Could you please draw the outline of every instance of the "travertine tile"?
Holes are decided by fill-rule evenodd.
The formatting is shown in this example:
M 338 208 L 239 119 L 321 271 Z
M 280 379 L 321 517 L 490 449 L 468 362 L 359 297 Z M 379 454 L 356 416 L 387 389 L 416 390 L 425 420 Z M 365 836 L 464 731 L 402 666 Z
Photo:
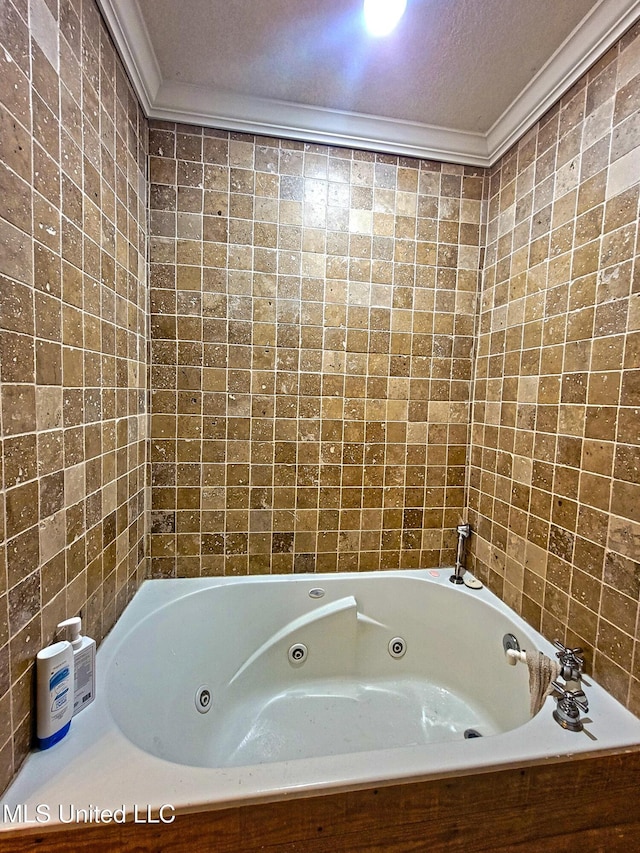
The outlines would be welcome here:
M 0 571 L 0 788 L 8 781 L 27 751 L 31 734 L 31 666 L 36 649 L 51 641 L 56 622 L 81 610 L 88 634 L 102 638 L 145 575 L 147 551 L 152 577 L 405 568 L 452 563 L 457 525 L 469 505 L 472 568 L 542 632 L 584 646 L 595 675 L 636 712 L 640 708 L 638 630 L 639 429 L 638 164 L 639 32 L 633 27 L 490 171 L 157 121 L 148 128 L 93 0 L 65 3 L 6 2 L 0 38 L 7 60 L 0 81 L 0 407 L 3 433 Z M 147 345 L 150 356 L 150 435 L 147 449 Z M 145 485 L 149 485 L 149 541 L 146 548 Z
M 573 645 L 583 645 L 595 672 L 619 698 L 637 708 L 637 685 L 631 677 L 638 609 L 637 568 L 638 445 L 640 438 L 635 369 L 625 370 L 624 344 L 628 341 L 630 367 L 636 364 L 634 338 L 627 333 L 633 304 L 633 270 L 638 258 L 638 133 L 631 131 L 630 117 L 637 114 L 639 94 L 634 80 L 638 40 L 637 26 L 572 89 L 493 169 L 489 183 L 486 262 L 481 303 L 472 434 L 479 442 L 470 459 L 469 484 L 470 521 L 479 534 L 472 542 L 475 570 L 499 594 L 508 596 L 533 624 Z M 513 393 L 507 378 L 505 347 L 496 330 L 503 329 L 515 345 L 519 411 L 516 420 L 505 418 Z M 527 541 L 524 557 L 511 555 L 505 571 L 498 569 L 487 546 L 503 551 L 507 531 L 518 525 Z M 520 222 L 532 236 L 543 232 L 549 217 L 554 229 L 550 243 L 531 243 L 525 265 L 518 251 Z M 513 181 L 539 200 L 510 218 Z M 537 292 L 545 294 L 545 323 L 538 331 L 530 320 L 540 314 L 533 302 Z M 558 163 L 554 185 L 548 185 L 550 157 Z M 510 301 L 505 301 L 501 283 L 509 278 Z M 499 512 L 500 499 L 506 500 L 506 512 Z M 532 485 L 528 498 L 522 487 Z
M 179 573 L 183 558 L 219 553 L 218 570 L 235 573 L 259 570 L 298 571 L 407 566 L 451 560 L 453 543 L 441 526 L 456 523 L 462 506 L 475 303 L 481 234 L 482 172 L 393 157 L 271 140 L 269 146 L 247 135 L 217 133 L 213 140 L 202 129 L 151 122 L 151 292 L 152 384 L 159 389 L 152 397 L 152 510 L 156 523 L 151 535 L 155 573 Z M 429 381 L 436 395 L 429 418 L 443 427 L 439 442 L 445 451 L 448 425 L 461 424 L 460 452 L 441 458 L 423 453 L 426 433 L 410 442 L 404 422 L 423 423 L 429 414 Z M 203 252 L 173 273 L 167 265 L 167 242 L 185 237 L 203 241 Z M 415 518 L 430 512 L 430 534 L 426 547 Z M 222 509 L 215 541 L 208 537 L 210 509 Z M 175 207 L 192 215 L 204 211 L 203 231 L 195 219 L 172 220 Z M 433 251 L 416 254 L 418 234 L 432 234 Z M 408 510 L 395 520 L 369 510 L 385 506 Z M 470 299 L 455 299 L 456 287 L 469 291 Z
M 135 101 L 93 0 L 73 5 L 31 0 L 30 4 L 5 4 L 0 38 L 4 54 L 0 101 L 0 183 L 4 202 L 0 220 L 0 329 L 3 456 L 0 636 L 2 725 L 0 746 L 2 786 L 7 783 L 29 749 L 32 730 L 32 666 L 36 651 L 53 640 L 56 622 L 81 611 L 87 633 L 101 640 L 144 575 L 144 500 L 146 352 L 147 330 L 145 280 L 146 236 L 146 121 Z M 112 525 L 124 542 L 117 559 L 110 549 Z M 113 569 L 119 578 L 105 582 Z

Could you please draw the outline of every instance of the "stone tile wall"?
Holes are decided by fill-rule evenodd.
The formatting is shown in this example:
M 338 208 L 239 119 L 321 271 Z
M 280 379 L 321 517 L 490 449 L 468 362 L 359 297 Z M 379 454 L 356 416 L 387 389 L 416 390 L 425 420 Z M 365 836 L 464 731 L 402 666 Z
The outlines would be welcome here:
M 640 166 L 640 36 L 634 28 L 490 171 L 157 122 L 148 127 L 92 0 L 0 0 L 0 412 L 2 451 L 0 577 L 0 789 L 25 756 L 32 734 L 33 658 L 62 618 L 82 611 L 88 633 L 101 640 L 145 574 L 145 462 L 149 459 L 151 567 L 156 576 L 383 569 L 452 563 L 456 525 L 469 505 L 471 565 L 490 587 L 548 636 L 585 646 L 593 673 L 623 702 L 640 714 L 639 563 L 640 338 L 638 213 Z M 147 457 L 146 387 L 150 388 L 151 423 Z M 147 302 L 147 238 L 149 247 L 150 311 Z
M 476 570 L 503 599 L 548 636 L 585 647 L 591 671 L 618 698 L 640 714 L 640 643 L 638 637 L 638 605 L 640 588 L 640 268 L 638 235 L 640 180 L 640 29 L 636 24 L 489 173 L 487 253 L 481 300 L 470 459 L 469 518 L 478 535 L 472 541 Z
M 463 503 L 472 356 L 480 248 L 483 175 L 478 170 L 152 121 L 150 126 L 151 448 L 151 552 L 153 573 L 158 576 L 382 569 L 446 563 L 453 557 L 452 528 L 458 523 Z
M 93 0 L 0 0 L 0 397 L 2 477 L 0 495 L 0 791 L 6 785 L 31 746 L 34 707 L 33 662 L 38 649 L 52 641 L 57 621 L 81 612 L 87 634 L 101 640 L 144 575 L 144 475 L 146 431 L 146 124 Z

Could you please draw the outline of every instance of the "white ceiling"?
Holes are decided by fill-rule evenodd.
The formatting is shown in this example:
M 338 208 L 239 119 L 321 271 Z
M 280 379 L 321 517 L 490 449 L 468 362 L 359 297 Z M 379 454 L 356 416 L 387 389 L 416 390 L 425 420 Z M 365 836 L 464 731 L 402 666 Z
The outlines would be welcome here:
M 394 34 L 378 40 L 365 35 L 359 0 L 125 0 L 98 0 L 145 110 L 150 117 L 254 133 L 479 165 L 490 165 L 580 77 L 640 15 L 640 0 L 408 0 L 406 14 Z

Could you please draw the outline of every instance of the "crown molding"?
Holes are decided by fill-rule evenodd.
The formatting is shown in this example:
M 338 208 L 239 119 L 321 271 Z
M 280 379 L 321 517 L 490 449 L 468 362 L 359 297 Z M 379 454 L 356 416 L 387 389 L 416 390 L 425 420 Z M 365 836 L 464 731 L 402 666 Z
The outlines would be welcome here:
M 600 2 L 560 46 L 554 54 L 487 132 L 487 147 L 491 166 L 512 147 L 537 120 L 542 117 L 623 34 L 640 16 L 640 0 L 600 0 Z
M 492 166 L 616 41 L 640 16 L 640 0 L 602 0 L 568 37 L 549 60 L 486 133 L 474 133 L 419 123 L 235 94 L 163 79 L 137 0 L 97 0 L 144 110 L 149 118 L 201 125 L 227 130 L 354 148 L 481 167 Z
M 201 87 L 170 82 L 162 84 L 154 104 L 152 117 L 184 123 L 195 123 L 222 129 L 331 145 L 371 150 L 405 156 L 484 166 L 488 165 L 485 134 L 469 133 L 412 122 L 290 103 L 283 101 L 244 96 L 218 91 L 214 92 Z
M 162 81 L 162 77 L 154 49 L 145 23 L 136 0 L 96 0 L 143 109 L 148 117 L 152 117 L 154 106 Z

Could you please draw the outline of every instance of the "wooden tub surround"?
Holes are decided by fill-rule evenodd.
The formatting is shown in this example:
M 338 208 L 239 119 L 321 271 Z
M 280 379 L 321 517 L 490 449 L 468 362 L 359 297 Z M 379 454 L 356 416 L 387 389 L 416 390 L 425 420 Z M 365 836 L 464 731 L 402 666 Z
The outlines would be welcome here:
M 166 824 L 72 825 L 9 829 L 0 833 L 1 853 L 54 853 L 106 851 L 113 853 L 142 853 L 146 851 L 216 853 L 420 853 L 484 853 L 555 853 L 577 849 L 582 853 L 631 853 L 640 846 L 640 749 L 622 752 L 445 778 L 238 806 L 191 814 L 177 814 L 173 822 Z

